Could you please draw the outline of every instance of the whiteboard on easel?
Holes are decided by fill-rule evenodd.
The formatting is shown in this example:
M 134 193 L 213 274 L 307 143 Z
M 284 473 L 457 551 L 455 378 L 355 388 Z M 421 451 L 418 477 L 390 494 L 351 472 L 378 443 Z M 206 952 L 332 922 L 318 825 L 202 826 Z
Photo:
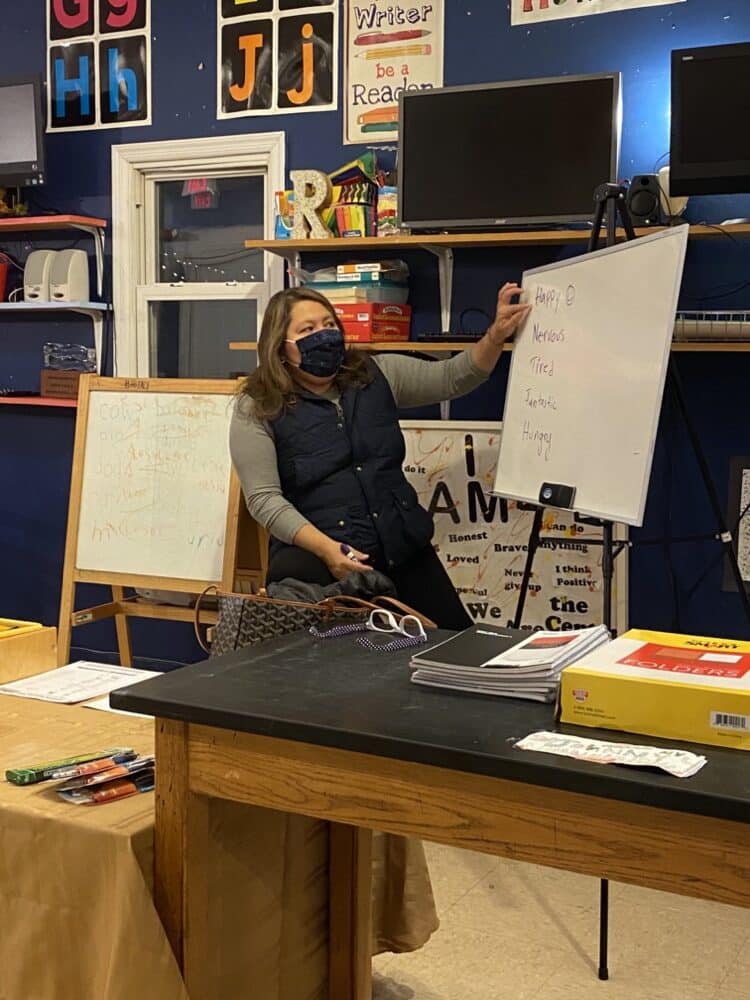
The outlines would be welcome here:
M 232 408 L 232 384 L 203 382 L 202 391 L 157 380 L 143 380 L 140 392 L 137 380 L 93 380 L 85 409 L 84 443 L 77 456 L 82 463 L 75 557 L 75 572 L 109 573 L 118 579 L 127 576 L 192 581 L 218 582 L 222 579 L 232 479 L 228 437 Z M 112 383 L 128 386 L 121 391 L 112 391 Z M 158 391 L 163 384 L 172 391 Z
M 635 526 L 642 525 L 688 238 L 688 226 L 684 226 L 524 273 L 523 300 L 534 306 L 514 344 L 494 491 L 497 495 L 544 506 L 567 506 L 580 514 Z M 550 501 L 548 485 L 554 488 L 553 497 L 573 497 L 562 502 Z

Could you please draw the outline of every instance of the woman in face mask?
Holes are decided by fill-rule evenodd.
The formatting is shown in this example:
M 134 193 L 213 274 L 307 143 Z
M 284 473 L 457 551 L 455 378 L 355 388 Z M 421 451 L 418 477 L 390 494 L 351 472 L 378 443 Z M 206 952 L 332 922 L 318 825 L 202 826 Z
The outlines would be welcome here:
M 231 423 L 230 448 L 251 515 L 270 532 L 272 539 L 267 583 L 288 577 L 325 586 L 355 569 L 376 568 L 392 579 L 400 599 L 445 628 L 467 628 L 471 623 L 431 543 L 434 523 L 401 470 L 406 452 L 398 420 L 398 409 L 433 404 L 465 394 L 486 380 L 499 358 L 503 345 L 525 319 L 530 306 L 511 304 L 522 289 L 509 283 L 499 291 L 496 318 L 482 339 L 448 361 L 432 362 L 395 354 L 373 357 L 345 347 L 343 332 L 328 300 L 310 288 L 293 288 L 273 295 L 264 316 L 259 342 L 258 368 L 246 380 Z

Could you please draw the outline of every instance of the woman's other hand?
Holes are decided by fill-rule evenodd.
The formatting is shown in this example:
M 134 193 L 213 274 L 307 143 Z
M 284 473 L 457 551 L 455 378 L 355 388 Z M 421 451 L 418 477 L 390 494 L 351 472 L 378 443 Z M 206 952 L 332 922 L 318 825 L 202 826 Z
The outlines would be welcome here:
M 342 546 L 337 542 L 331 540 L 331 545 L 327 548 L 323 558 L 331 574 L 338 580 L 342 580 L 351 572 L 372 569 L 367 564 L 369 559 L 368 555 L 348 546 L 346 555 L 342 550 Z
M 494 346 L 501 347 L 516 332 L 530 312 L 531 306 L 527 304 L 513 304 L 512 300 L 522 293 L 521 287 L 514 283 L 506 283 L 500 290 L 498 294 L 495 319 L 487 331 L 487 335 L 491 340 Z

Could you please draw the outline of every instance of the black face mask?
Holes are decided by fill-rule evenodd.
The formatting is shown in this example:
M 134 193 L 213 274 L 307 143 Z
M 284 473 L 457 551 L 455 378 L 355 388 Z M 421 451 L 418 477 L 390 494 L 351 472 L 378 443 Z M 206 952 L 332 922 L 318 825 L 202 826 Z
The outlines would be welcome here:
M 301 360 L 298 367 L 302 372 L 322 378 L 331 377 L 337 373 L 345 359 L 345 348 L 343 332 L 337 328 L 324 328 L 306 335 L 294 342 L 301 353 Z

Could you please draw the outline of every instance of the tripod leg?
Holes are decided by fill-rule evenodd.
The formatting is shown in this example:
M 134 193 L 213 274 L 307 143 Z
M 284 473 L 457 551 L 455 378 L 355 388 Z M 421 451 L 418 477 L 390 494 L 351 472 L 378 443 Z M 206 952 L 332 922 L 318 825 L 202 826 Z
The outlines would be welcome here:
M 709 501 L 713 511 L 724 548 L 748 622 L 750 623 L 750 601 L 738 562 L 736 553 L 713 478 L 698 435 L 689 414 L 680 377 L 673 359 L 671 359 L 668 372 L 675 400 L 681 417 L 685 425 L 696 460 L 699 467 Z
M 528 545 L 527 555 L 514 621 L 514 628 L 521 629 L 523 614 L 531 576 L 535 554 L 539 544 L 544 509 L 540 507 L 535 510 L 533 523 Z
M 603 878 L 600 883 L 600 934 L 599 951 L 598 978 L 603 981 L 607 981 L 609 977 L 608 962 L 608 941 L 609 919 L 609 881 Z

